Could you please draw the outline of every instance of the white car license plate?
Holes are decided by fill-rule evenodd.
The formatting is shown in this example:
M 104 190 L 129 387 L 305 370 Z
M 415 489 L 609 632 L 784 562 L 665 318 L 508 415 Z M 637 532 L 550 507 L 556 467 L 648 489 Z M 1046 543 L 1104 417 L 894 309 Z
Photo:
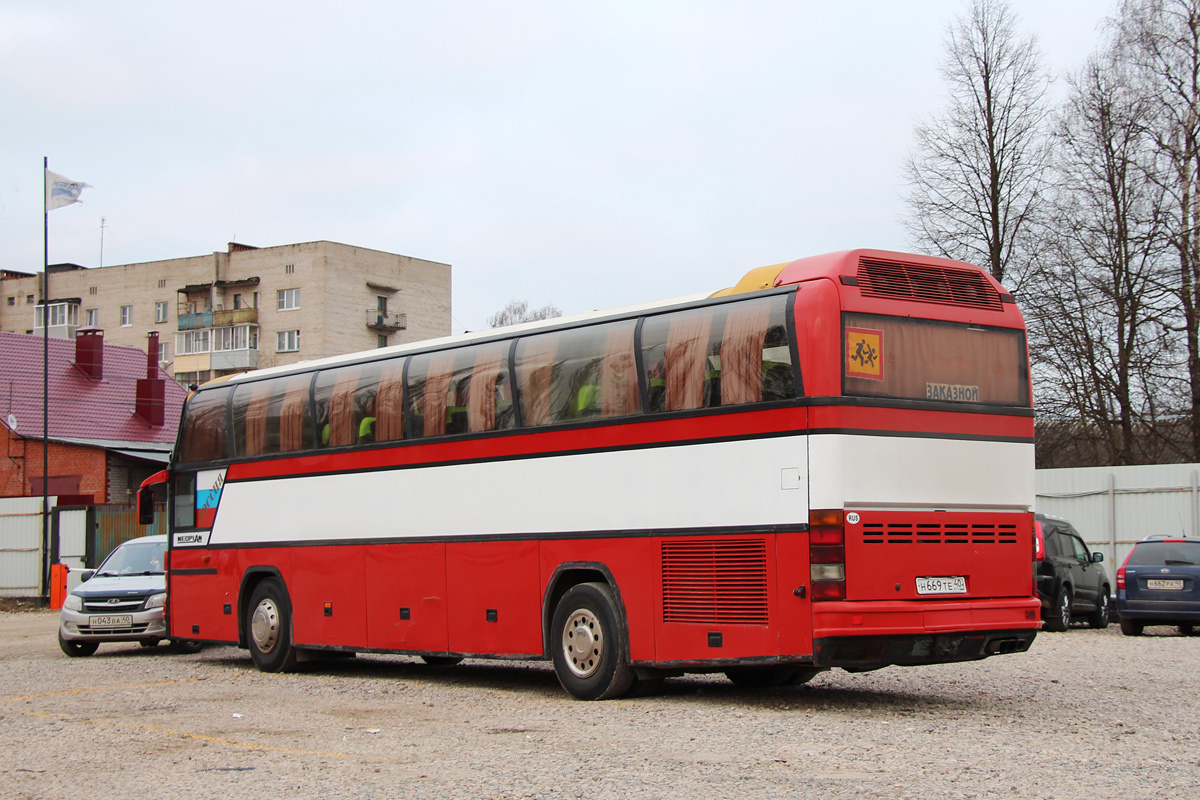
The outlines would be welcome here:
M 128 627 L 132 625 L 132 614 L 126 614 L 124 615 L 115 615 L 91 616 L 89 622 L 90 626 L 94 628 L 103 627 Z
M 942 594 L 967 594 L 967 588 L 964 576 L 938 576 L 934 577 L 916 577 L 916 590 L 919 595 Z
M 1146 584 L 1148 589 L 1171 590 L 1183 590 L 1183 579 L 1147 579 Z

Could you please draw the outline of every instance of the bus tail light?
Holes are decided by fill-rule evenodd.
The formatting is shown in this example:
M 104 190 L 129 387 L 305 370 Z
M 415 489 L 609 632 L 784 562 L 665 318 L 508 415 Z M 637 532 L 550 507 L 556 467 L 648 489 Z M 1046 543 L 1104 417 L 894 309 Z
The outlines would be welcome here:
M 812 510 L 809 515 L 809 544 L 810 578 L 812 585 L 811 597 L 813 601 L 845 600 L 846 596 L 845 583 L 845 545 L 843 515 L 842 510 Z

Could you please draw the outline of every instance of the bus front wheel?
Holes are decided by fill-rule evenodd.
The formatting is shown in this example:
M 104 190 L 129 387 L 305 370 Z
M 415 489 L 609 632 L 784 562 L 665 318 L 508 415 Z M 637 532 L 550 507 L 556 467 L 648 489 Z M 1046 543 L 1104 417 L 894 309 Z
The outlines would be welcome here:
M 600 700 L 621 697 L 633 686 L 636 675 L 632 667 L 625 661 L 626 637 L 618 613 L 614 594 L 607 584 L 592 582 L 577 585 L 568 590 L 557 604 L 552 623 L 552 657 L 557 677 L 565 690 L 579 700 Z
M 267 672 L 287 672 L 296 665 L 297 655 L 291 639 L 291 612 L 289 599 L 281 582 L 274 578 L 269 578 L 260 582 L 253 591 L 248 608 L 246 626 L 248 643 L 252 659 L 259 670 Z

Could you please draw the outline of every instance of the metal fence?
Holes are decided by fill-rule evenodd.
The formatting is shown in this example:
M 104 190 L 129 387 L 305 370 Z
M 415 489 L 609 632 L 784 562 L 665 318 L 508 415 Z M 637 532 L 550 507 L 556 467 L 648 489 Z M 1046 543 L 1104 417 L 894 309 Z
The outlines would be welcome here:
M 1071 521 L 1092 548 L 1104 553 L 1112 572 L 1123 562 L 1134 543 L 1151 534 L 1183 535 L 1200 537 L 1200 464 L 1184 464 L 1036 470 L 1037 511 L 1063 517 Z
M 168 531 L 166 509 L 156 509 L 155 522 L 151 527 L 139 525 L 136 506 L 110 505 L 56 507 L 56 498 L 50 498 L 50 549 L 48 563 L 63 563 L 74 569 L 97 567 L 109 553 L 126 540 Z M 0 498 L 0 596 L 27 598 L 45 596 L 48 576 L 43 573 L 43 523 L 40 497 L 27 498 Z

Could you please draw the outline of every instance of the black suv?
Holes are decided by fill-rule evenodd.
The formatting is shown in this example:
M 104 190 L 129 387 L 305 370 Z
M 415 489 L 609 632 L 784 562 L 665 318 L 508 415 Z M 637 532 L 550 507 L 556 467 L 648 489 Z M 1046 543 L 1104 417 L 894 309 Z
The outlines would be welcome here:
M 1099 552 L 1089 552 L 1083 539 L 1070 522 L 1062 518 L 1038 513 L 1035 517 L 1039 550 L 1035 568 L 1036 585 L 1041 603 L 1044 628 L 1050 631 L 1065 631 L 1074 619 L 1085 618 L 1092 628 L 1106 628 L 1109 621 L 1111 584 L 1105 570 L 1101 565 L 1103 554 Z

